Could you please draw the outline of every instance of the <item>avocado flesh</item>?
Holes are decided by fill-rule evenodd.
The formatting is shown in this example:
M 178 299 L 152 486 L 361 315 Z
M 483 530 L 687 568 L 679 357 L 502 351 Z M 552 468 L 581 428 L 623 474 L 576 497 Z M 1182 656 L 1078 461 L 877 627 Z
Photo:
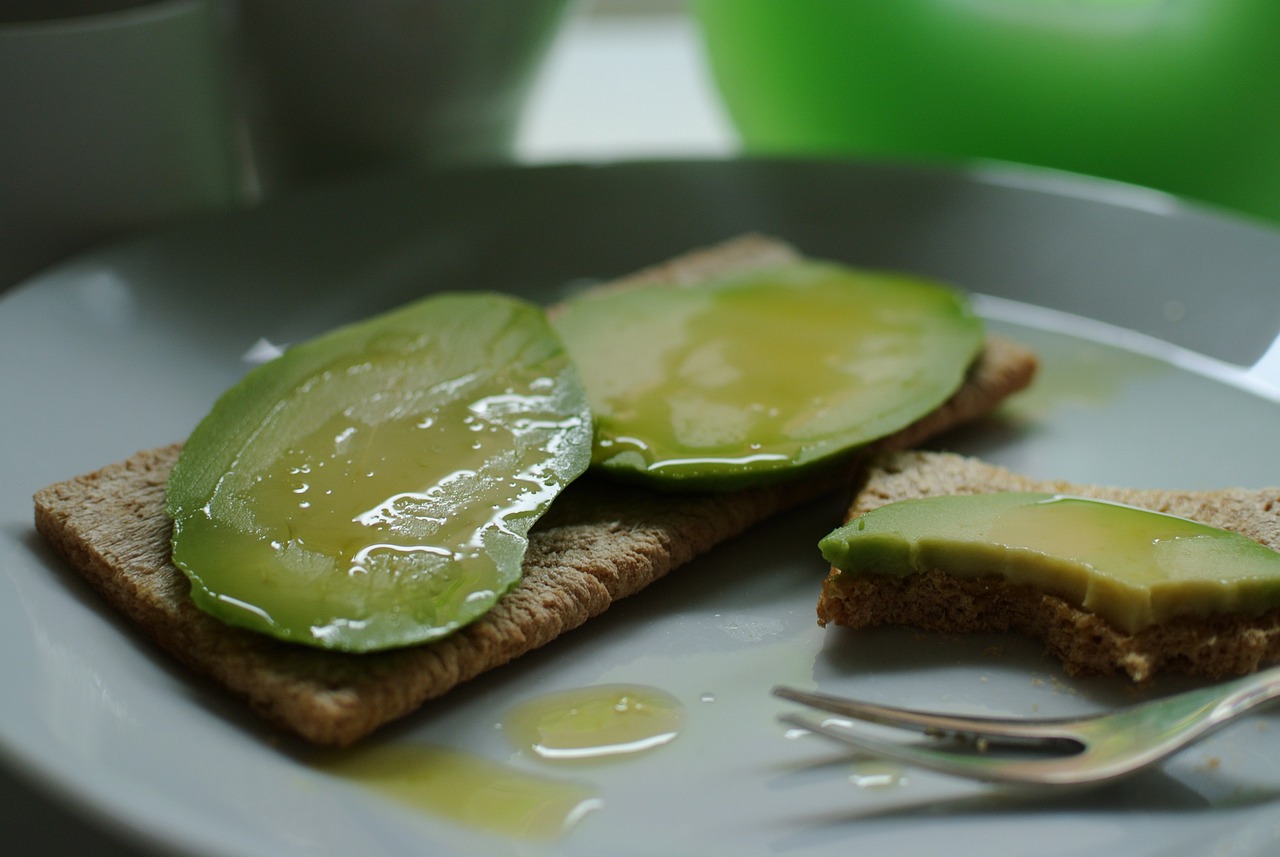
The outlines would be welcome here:
M 1280 605 L 1280 553 L 1241 535 L 1173 516 L 1106 501 L 1042 493 L 995 493 L 906 500 L 878 507 L 832 532 L 818 543 L 824 558 L 840 571 L 835 583 L 862 575 L 908 575 L 937 569 L 954 576 L 972 578 L 993 575 L 1052 594 L 1101 617 L 1129 634 L 1176 617 L 1232 613 L 1257 614 Z
M 597 424 L 593 464 L 610 474 L 667 488 L 730 489 L 791 475 L 899 430 L 942 404 L 960 385 L 984 341 L 983 326 L 963 296 L 947 286 L 907 276 L 861 271 L 829 263 L 803 262 L 692 285 L 656 285 L 586 293 L 565 303 L 553 320 L 583 376 Z
M 167 512 L 174 521 L 173 559 L 190 580 L 196 605 L 226 622 L 310 646 L 362 652 L 435 640 L 478 618 L 519 581 L 529 529 L 560 490 L 588 467 L 591 441 L 590 417 L 580 380 L 540 308 L 509 297 L 479 293 L 439 295 L 314 339 L 253 370 L 221 398 L 187 441 L 168 483 Z

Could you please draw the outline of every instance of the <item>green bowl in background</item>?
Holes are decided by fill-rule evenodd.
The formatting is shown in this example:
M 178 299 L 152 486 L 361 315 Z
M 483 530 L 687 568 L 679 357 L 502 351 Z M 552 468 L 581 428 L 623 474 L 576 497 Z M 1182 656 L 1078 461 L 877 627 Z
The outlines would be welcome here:
M 938 161 L 985 158 L 1037 165 L 1130 182 L 1280 221 L 1280 3 L 1275 0 L 692 0 L 715 78 L 747 151 L 754 154 L 813 154 Z

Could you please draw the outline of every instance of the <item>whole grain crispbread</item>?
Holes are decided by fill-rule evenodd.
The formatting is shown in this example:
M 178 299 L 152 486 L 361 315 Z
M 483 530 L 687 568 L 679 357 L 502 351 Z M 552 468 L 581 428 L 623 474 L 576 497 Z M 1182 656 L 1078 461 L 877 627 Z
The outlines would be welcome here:
M 482 618 L 448 638 L 426 645 L 369 654 L 344 654 L 285 643 L 226 625 L 201 611 L 189 600 L 187 580 L 170 562 L 171 523 L 164 513 L 165 484 L 180 447 L 176 445 L 142 452 L 97 471 L 46 487 L 35 495 L 36 529 L 109 603 L 132 620 L 166 652 L 244 700 L 264 719 L 317 745 L 347 746 L 465 681 L 547 643 L 727 539 L 778 512 L 849 483 L 858 462 L 848 461 L 792 481 L 720 495 L 666 495 L 585 477 L 569 487 L 531 533 L 522 582 Z M 992 411 L 1004 398 L 1028 384 L 1035 371 L 1035 356 L 1017 344 L 991 337 L 960 390 L 941 408 L 874 446 L 879 450 L 904 448 Z M 696 279 L 718 271 L 744 270 L 796 257 L 787 245 L 764 237 L 748 236 L 665 263 L 619 282 Z
M 822 586 L 817 610 L 820 623 L 858 628 L 897 625 L 944 633 L 1016 631 L 1041 641 L 1071 675 L 1123 673 L 1142 683 L 1161 671 L 1216 677 L 1246 674 L 1280 659 L 1280 608 L 1259 613 L 1177 618 L 1130 634 L 1060 598 L 995 577 L 961 578 L 939 569 L 899 578 L 886 575 L 841 575 L 834 568 Z M 1148 490 L 1030 479 L 977 459 L 946 453 L 910 451 L 885 454 L 867 464 L 847 519 L 852 519 L 892 501 L 941 495 L 1025 491 L 1071 494 L 1115 501 L 1185 517 L 1242 534 L 1280 551 L 1280 488 L 1197 491 Z

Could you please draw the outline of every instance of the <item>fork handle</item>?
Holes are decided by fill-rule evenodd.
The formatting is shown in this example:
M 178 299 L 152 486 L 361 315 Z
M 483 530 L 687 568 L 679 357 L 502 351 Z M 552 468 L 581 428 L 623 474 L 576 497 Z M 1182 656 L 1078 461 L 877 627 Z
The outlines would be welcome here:
M 1212 719 L 1215 723 L 1228 721 L 1250 710 L 1280 697 L 1280 667 L 1273 667 L 1227 684 L 1225 688 L 1226 694 L 1215 708 Z

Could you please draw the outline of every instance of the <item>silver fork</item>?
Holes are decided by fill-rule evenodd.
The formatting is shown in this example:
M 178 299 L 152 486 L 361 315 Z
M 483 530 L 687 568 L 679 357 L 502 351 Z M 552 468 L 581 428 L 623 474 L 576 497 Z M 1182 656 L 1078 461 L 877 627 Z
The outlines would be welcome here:
M 1108 712 L 1076 718 L 1015 719 L 958 716 L 885 706 L 784 687 L 774 687 L 773 694 L 847 719 L 920 732 L 935 740 L 930 743 L 896 741 L 859 733 L 854 723 L 826 719 L 819 721 L 793 714 L 783 714 L 781 720 L 876 755 L 932 770 L 986 782 L 1070 786 L 1108 782 L 1146 768 L 1200 740 L 1253 709 L 1280 696 L 1280 667 L 1239 679 Z M 1020 756 L 996 751 L 1001 748 L 1021 749 Z

